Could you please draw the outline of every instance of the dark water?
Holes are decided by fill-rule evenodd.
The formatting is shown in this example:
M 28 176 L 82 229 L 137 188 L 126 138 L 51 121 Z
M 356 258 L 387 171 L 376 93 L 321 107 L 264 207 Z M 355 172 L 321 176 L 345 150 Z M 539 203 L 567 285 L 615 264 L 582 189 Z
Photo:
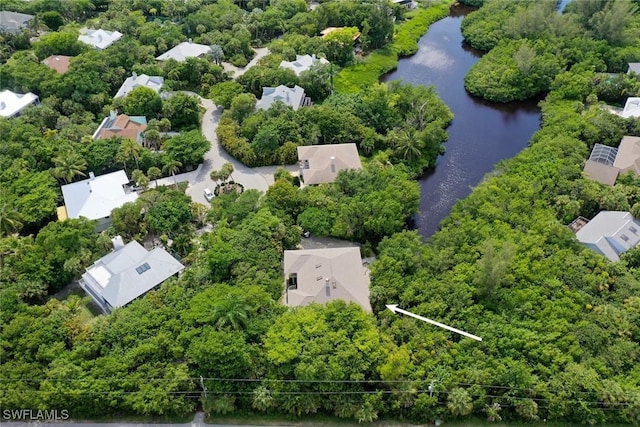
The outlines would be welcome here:
M 426 35 L 421 38 L 418 51 L 414 56 L 401 60 L 397 70 L 385 77 L 385 81 L 399 79 L 412 84 L 434 85 L 439 95 L 456 116 L 448 129 L 449 139 L 445 145 L 446 153 L 438 159 L 437 166 L 420 180 L 421 190 L 420 212 L 416 219 L 416 226 L 423 237 L 430 237 L 438 228 L 440 221 L 448 215 L 454 203 L 468 195 L 473 187 L 477 185 L 486 173 L 490 172 L 498 161 L 512 157 L 526 147 L 533 133 L 539 128 L 540 112 L 536 101 L 505 104 L 495 104 L 472 97 L 464 90 L 464 76 L 472 65 L 478 61 L 481 54 L 465 44 L 459 28 L 463 17 L 470 9 L 458 7 L 452 10 L 450 16 L 432 25 Z

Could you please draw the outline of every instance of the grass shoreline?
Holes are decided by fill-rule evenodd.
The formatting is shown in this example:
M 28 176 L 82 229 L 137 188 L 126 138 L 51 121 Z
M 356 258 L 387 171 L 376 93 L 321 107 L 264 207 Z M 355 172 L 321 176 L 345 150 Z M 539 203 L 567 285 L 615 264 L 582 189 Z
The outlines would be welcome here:
M 411 18 L 398 26 L 392 43 L 385 47 L 374 51 L 358 63 L 345 68 L 339 72 L 334 81 L 334 89 L 338 92 L 354 93 L 359 91 L 363 87 L 378 83 L 382 76 L 396 69 L 400 58 L 410 56 L 416 53 L 418 49 L 418 41 L 427 31 L 431 24 L 448 16 L 450 6 L 448 2 L 444 2 L 426 8 L 417 10 Z

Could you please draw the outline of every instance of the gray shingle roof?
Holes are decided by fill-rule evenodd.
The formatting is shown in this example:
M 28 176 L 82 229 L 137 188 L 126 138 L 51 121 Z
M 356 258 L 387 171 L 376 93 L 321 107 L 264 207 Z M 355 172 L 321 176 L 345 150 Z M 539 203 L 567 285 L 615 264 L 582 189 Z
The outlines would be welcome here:
M 0 32 L 16 33 L 23 29 L 27 27 L 29 23 L 35 16 L 16 12 L 8 11 L 0 11 Z
M 126 79 L 114 97 L 115 98 L 121 97 L 125 97 L 129 92 L 138 87 L 142 86 L 147 87 L 153 90 L 157 93 L 159 92 L 164 82 L 164 78 L 160 76 L 150 76 L 145 74 L 139 75 L 133 72 L 132 76 Z
M 283 85 L 276 87 L 264 87 L 262 97 L 256 104 L 256 109 L 269 109 L 275 101 L 280 101 L 296 110 L 301 107 L 305 97 L 304 89 L 297 85 L 295 85 L 293 89 Z
M 338 174 L 341 170 L 352 169 L 362 169 L 360 158 L 355 143 L 347 143 L 345 144 L 335 144 L 323 145 L 301 146 L 297 147 L 298 158 L 301 163 L 301 170 L 303 179 L 305 184 L 311 185 L 334 182 Z
M 90 293 L 95 298 L 94 293 L 102 297 L 112 309 L 124 306 L 160 284 L 168 278 L 184 269 L 183 265 L 162 248 L 158 248 L 148 251 L 137 242 L 133 241 L 120 249 L 116 250 L 97 261 L 89 268 L 83 276 L 84 283 L 91 288 Z M 104 302 L 96 300 L 98 304 L 104 307 Z

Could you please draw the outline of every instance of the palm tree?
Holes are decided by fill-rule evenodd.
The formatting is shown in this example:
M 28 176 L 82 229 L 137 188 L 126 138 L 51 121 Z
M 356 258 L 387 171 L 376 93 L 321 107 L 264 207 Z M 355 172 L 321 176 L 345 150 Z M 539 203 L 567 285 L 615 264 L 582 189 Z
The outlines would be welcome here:
M 472 400 L 469 394 L 464 388 L 457 387 L 452 389 L 448 396 L 447 401 L 447 406 L 453 416 L 465 416 L 470 414 L 473 408 Z
M 174 183 L 177 188 L 177 182 L 175 177 L 175 173 L 179 171 L 179 169 L 182 165 L 182 163 L 178 161 L 171 157 L 168 157 L 165 159 L 165 163 L 162 169 L 163 172 L 166 173 L 171 174 L 174 178 Z
M 159 147 L 160 139 L 161 141 L 160 132 L 156 129 L 147 129 L 145 132 L 144 137 L 147 147 L 154 148 L 152 149 L 157 150 Z
M 162 177 L 162 172 L 159 168 L 154 166 L 155 167 L 150 167 L 147 172 L 147 177 L 148 175 L 149 180 L 155 180 L 155 186 L 157 189 L 157 179 Z
M 219 66 L 224 58 L 224 52 L 221 46 L 217 45 L 218 44 L 214 44 L 210 46 L 210 51 L 208 55 L 211 59 L 213 61 Z
M 17 231 L 22 227 L 22 217 L 20 213 L 11 207 L 10 207 L 8 203 L 2 202 L 4 203 L 0 203 L 0 236 L 8 235 Z
M 219 330 L 228 327 L 234 330 L 240 330 L 245 328 L 248 320 L 248 312 L 250 311 L 250 307 L 243 297 L 235 295 L 227 295 L 214 306 L 212 313 L 212 319 L 215 325 Z
M 422 149 L 424 145 L 417 132 L 413 129 L 402 130 L 396 134 L 396 137 L 394 142 L 395 150 L 404 160 L 409 161 L 416 160 L 422 156 Z
M 122 162 L 126 171 L 126 163 L 132 159 L 134 160 L 136 165 L 136 169 L 140 168 L 139 167 L 139 158 L 141 153 L 143 149 L 137 142 L 133 140 L 128 138 L 124 138 L 121 142 L 116 157 L 118 161 Z
M 232 174 L 234 170 L 234 168 L 232 164 L 228 162 L 224 164 L 223 165 L 220 172 L 220 177 L 225 183 L 230 177 L 232 180 Z
M 59 179 L 63 179 L 65 183 L 70 183 L 76 175 L 86 176 L 82 171 L 86 169 L 86 161 L 80 155 L 73 151 L 69 150 L 52 159 L 55 166 L 51 171 L 53 176 Z

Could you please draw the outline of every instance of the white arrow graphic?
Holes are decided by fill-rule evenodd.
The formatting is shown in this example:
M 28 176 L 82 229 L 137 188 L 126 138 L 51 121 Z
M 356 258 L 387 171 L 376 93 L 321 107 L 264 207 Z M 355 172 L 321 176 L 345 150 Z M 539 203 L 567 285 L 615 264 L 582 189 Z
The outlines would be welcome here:
M 478 341 L 482 341 L 482 338 L 472 334 L 463 331 L 449 326 L 433 320 L 423 317 L 400 308 L 399 309 L 396 303 L 391 305 L 385 305 L 388 309 L 395 313 L 401 313 L 417 319 L 451 331 L 460 334 L 464 336 Z

